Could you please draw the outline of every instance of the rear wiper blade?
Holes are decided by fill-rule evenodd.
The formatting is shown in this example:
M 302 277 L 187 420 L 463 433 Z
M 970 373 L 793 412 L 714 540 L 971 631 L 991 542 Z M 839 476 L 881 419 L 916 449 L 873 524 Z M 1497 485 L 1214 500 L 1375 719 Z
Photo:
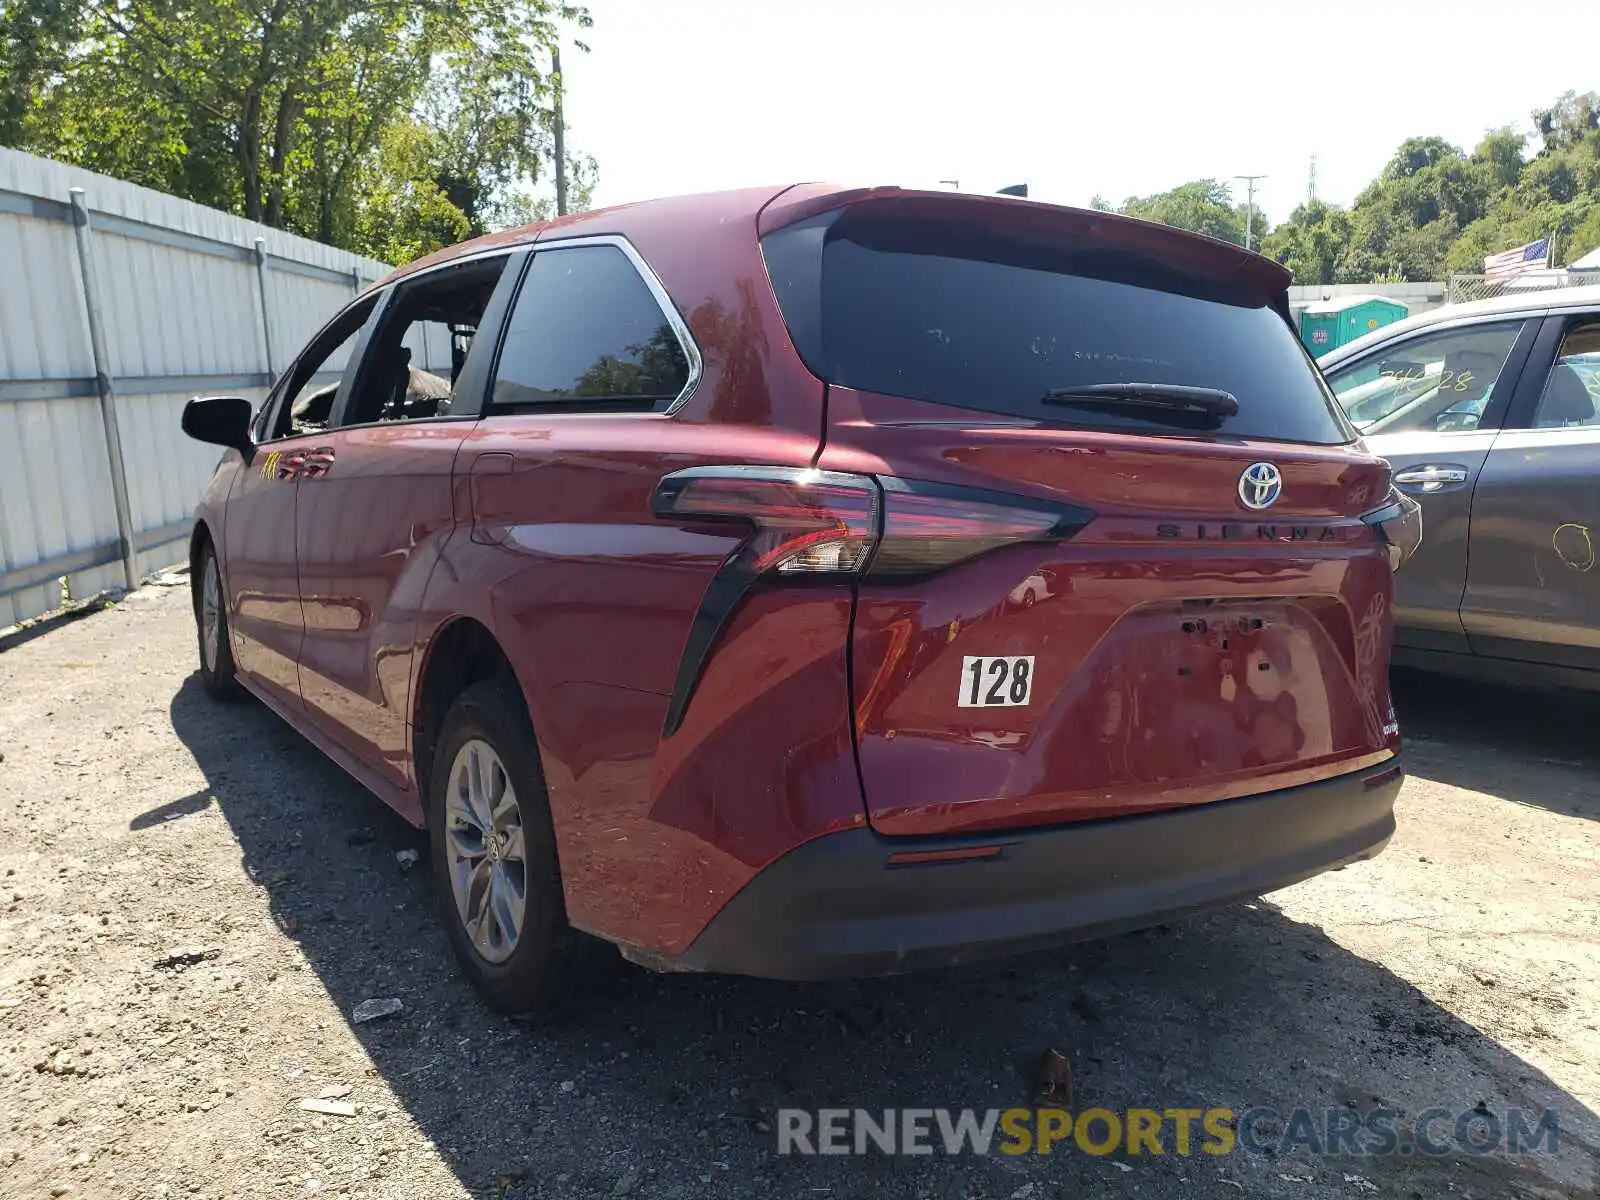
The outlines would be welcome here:
M 1041 397 L 1042 403 L 1093 408 L 1108 407 L 1159 410 L 1168 413 L 1201 413 L 1219 421 L 1239 414 L 1239 405 L 1235 395 L 1219 389 L 1173 384 L 1133 382 L 1110 382 L 1052 389 Z M 1151 419 L 1161 419 L 1151 411 Z

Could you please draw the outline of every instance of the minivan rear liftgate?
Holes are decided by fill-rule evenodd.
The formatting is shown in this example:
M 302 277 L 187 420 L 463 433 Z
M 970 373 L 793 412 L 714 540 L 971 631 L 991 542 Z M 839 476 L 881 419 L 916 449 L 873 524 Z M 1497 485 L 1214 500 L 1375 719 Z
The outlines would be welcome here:
M 1265 793 L 1374 767 L 1395 756 L 1400 745 L 1387 685 L 1390 574 L 1418 535 L 1414 506 L 1396 498 L 1382 460 L 1352 452 L 1353 436 L 1283 317 L 1286 273 L 1235 248 L 1100 214 L 971 198 L 871 193 L 809 212 L 803 199 L 763 217 L 763 251 L 797 350 L 828 387 L 824 448 L 817 463 L 837 514 L 800 519 L 756 566 L 790 574 L 845 567 L 859 578 L 851 648 L 852 703 L 863 788 L 871 827 L 891 836 L 971 833 L 1119 816 Z M 788 496 L 805 507 L 806 484 L 793 480 Z

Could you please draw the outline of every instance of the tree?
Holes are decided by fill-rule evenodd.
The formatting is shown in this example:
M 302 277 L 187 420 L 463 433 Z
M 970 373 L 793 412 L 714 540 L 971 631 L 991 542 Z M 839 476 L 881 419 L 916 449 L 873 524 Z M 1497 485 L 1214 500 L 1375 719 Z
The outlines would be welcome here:
M 1488 131 L 1472 155 L 1472 161 L 1482 166 L 1491 185 L 1497 189 L 1516 186 L 1524 166 L 1524 152 L 1527 139 L 1510 126 Z
M 1529 157 L 1530 138 L 1510 125 L 1488 130 L 1469 155 L 1441 136 L 1406 138 L 1349 210 L 1314 201 L 1298 207 L 1270 233 L 1259 213 L 1252 240 L 1268 255 L 1288 267 L 1299 285 L 1442 279 L 1452 272 L 1481 272 L 1484 257 L 1549 235 L 1556 238 L 1558 261 L 1567 261 L 1600 245 L 1600 93 L 1567 93 L 1533 115 L 1532 132 L 1537 150 Z M 1149 197 L 1128 199 L 1119 211 L 1242 243 L 1245 209 L 1232 203 L 1227 187 L 1216 180 L 1198 180 Z
M 1435 137 L 1406 138 L 1384 169 L 1381 180 L 1388 181 L 1410 178 L 1435 165 L 1441 160 L 1460 156 L 1461 151 L 1443 138 Z
M 1239 237 L 1226 239 L 1244 242 L 1243 233 L 1248 221 L 1251 235 L 1248 241 L 1250 247 L 1259 252 L 1263 246 L 1271 228 L 1269 220 L 1263 210 L 1258 205 L 1253 208 L 1248 204 L 1237 204 L 1234 210 L 1234 223 L 1239 232 Z
M 1161 223 L 1242 245 L 1244 226 L 1243 211 L 1234 206 L 1227 185 L 1213 179 L 1203 179 L 1184 184 L 1165 192 L 1146 197 L 1130 197 L 1118 210 L 1123 214 Z M 1261 227 L 1264 233 L 1266 220 L 1262 218 Z
M 1546 151 L 1559 151 L 1580 146 L 1589 141 L 1600 128 L 1600 93 L 1592 92 L 1580 94 L 1570 90 L 1561 95 L 1550 108 L 1535 110 L 1532 115 L 1535 128 Z
M 1313 200 L 1296 208 L 1287 221 L 1275 228 L 1261 243 L 1262 253 L 1290 268 L 1296 284 L 1321 285 L 1343 282 L 1342 273 L 1351 243 L 1351 219 L 1348 211 Z
M 0 0 L 0 33 L 9 35 L 0 51 L 0 127 L 14 144 L 343 246 L 436 247 L 433 238 L 488 229 L 502 197 L 532 182 L 549 154 L 548 54 L 567 27 L 591 24 L 586 10 L 557 0 L 53 0 Z
M 77 0 L 31 0 L 27 4 L 11 0 L 0 4 L 0 144 L 17 145 L 22 142 L 28 118 L 49 80 L 65 68 L 68 54 L 76 40 L 83 10 Z

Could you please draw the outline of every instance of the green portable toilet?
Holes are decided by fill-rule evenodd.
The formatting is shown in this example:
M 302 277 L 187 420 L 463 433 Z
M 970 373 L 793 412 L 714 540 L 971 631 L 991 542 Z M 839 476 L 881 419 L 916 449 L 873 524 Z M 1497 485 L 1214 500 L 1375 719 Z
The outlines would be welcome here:
M 1300 316 L 1300 330 L 1302 341 L 1314 356 L 1320 356 L 1382 326 L 1402 319 L 1408 315 L 1408 307 L 1400 302 L 1376 295 L 1351 295 L 1314 303 L 1303 310 Z

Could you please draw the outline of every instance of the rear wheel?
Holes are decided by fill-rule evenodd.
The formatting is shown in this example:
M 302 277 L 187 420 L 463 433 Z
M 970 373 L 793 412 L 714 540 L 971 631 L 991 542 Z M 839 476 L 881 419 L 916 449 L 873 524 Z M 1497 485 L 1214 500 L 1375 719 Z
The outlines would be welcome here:
M 458 961 L 491 1008 L 521 1016 L 538 1009 L 550 994 L 558 956 L 567 931 L 551 818 L 531 727 L 519 698 L 502 682 L 472 684 L 454 701 L 442 724 L 428 794 L 428 819 L 434 882 L 441 911 Z
M 194 596 L 201 678 L 206 691 L 215 698 L 225 700 L 237 699 L 241 691 L 237 681 L 219 567 L 213 547 L 207 542 L 201 554 Z

